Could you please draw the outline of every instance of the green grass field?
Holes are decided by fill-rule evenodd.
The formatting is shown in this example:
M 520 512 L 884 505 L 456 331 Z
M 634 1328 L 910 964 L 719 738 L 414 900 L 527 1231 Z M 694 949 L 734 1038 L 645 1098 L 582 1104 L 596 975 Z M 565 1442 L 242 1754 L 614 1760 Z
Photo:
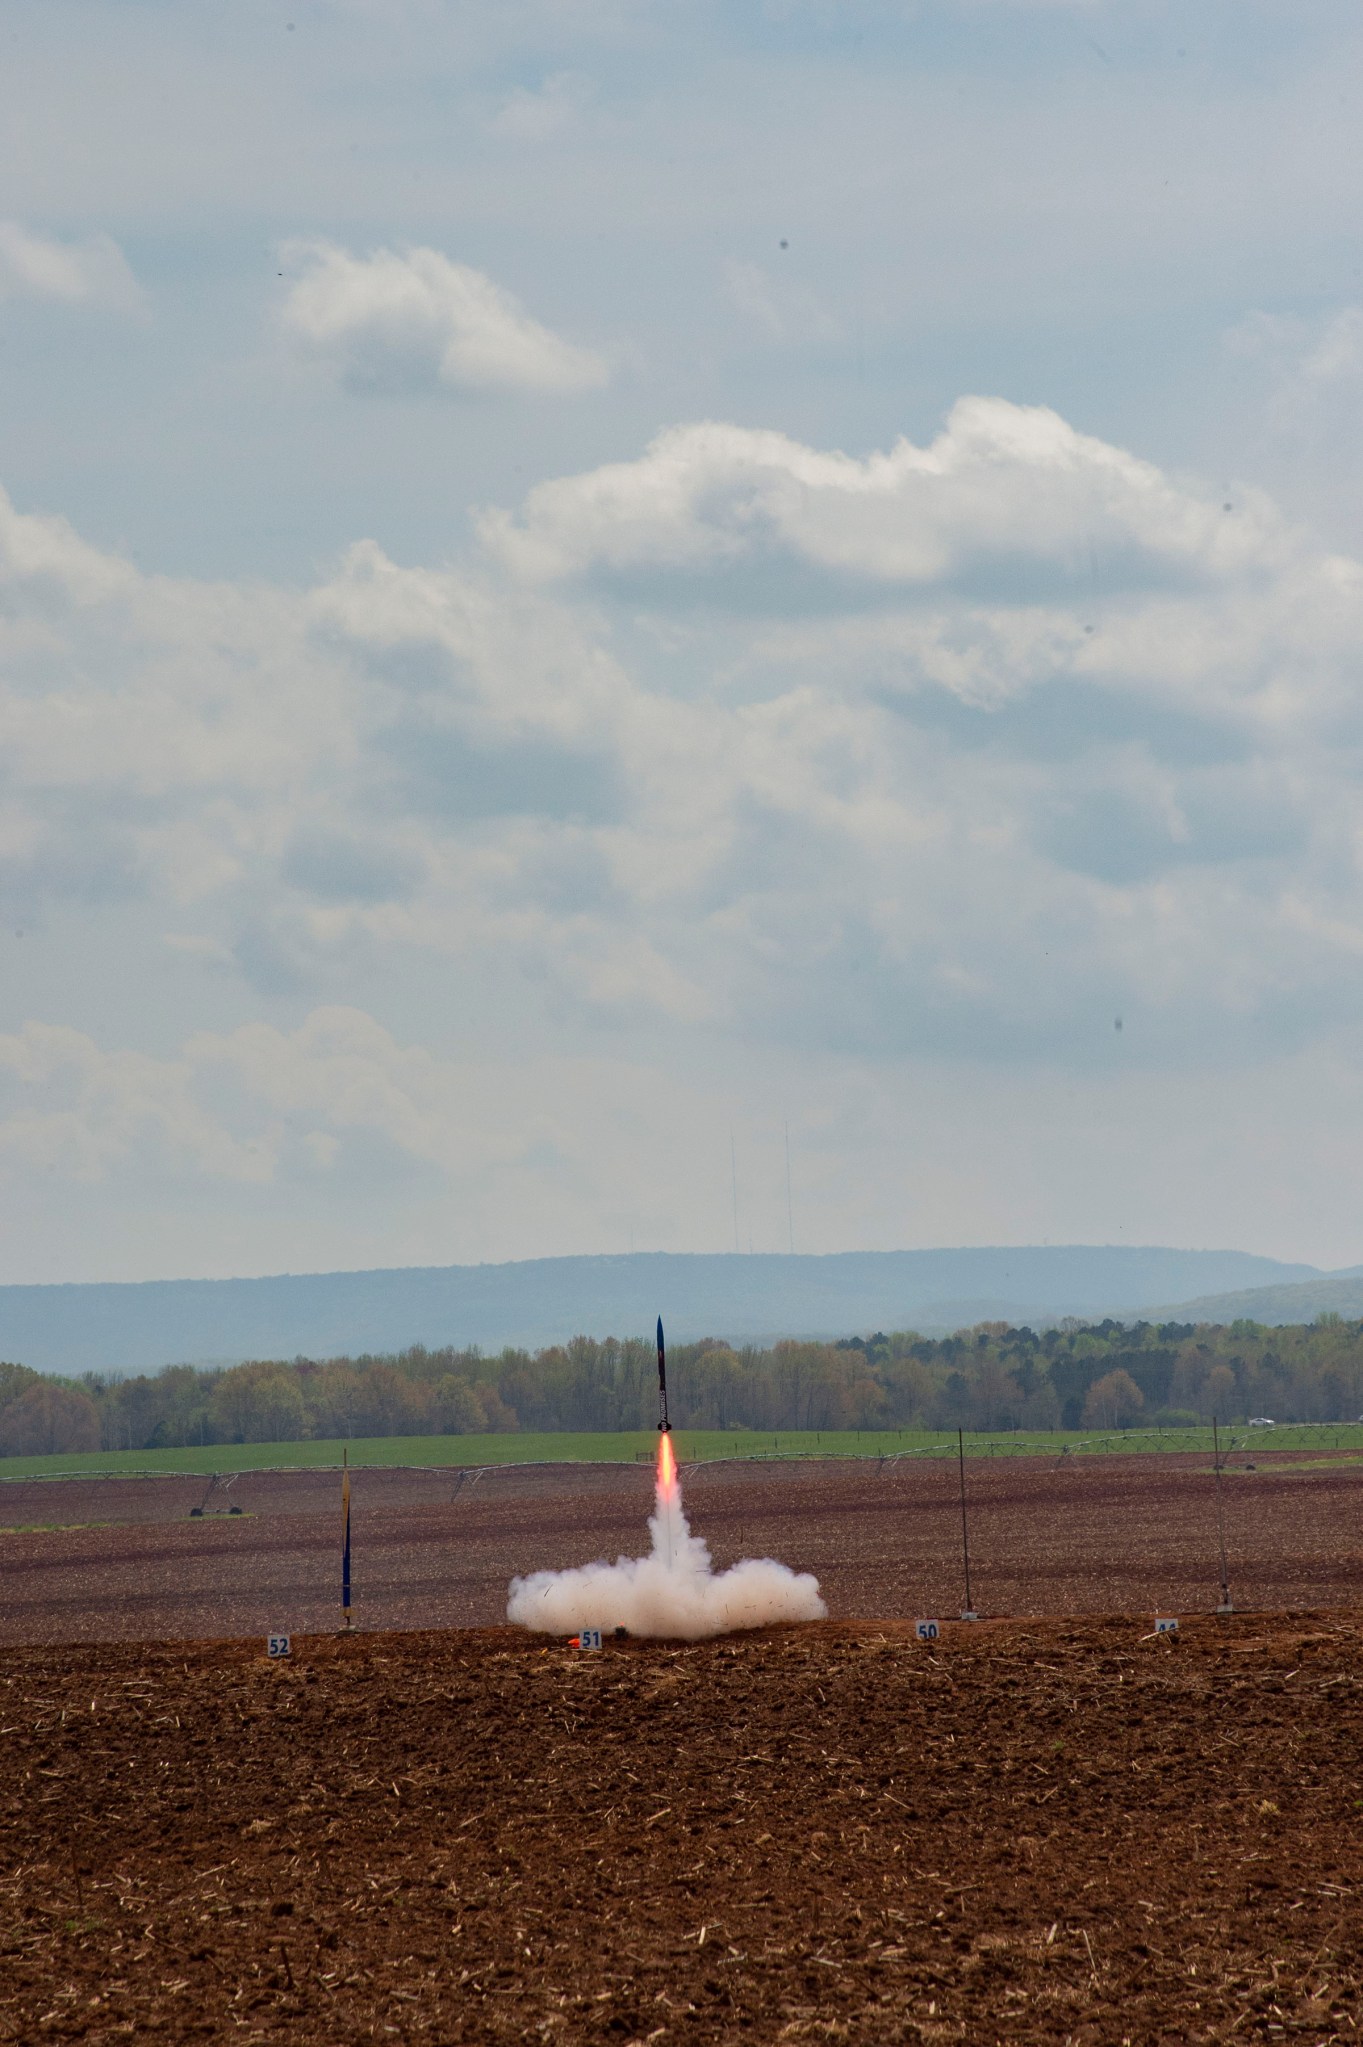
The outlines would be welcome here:
M 165 1473 L 213 1474 L 268 1469 L 338 1467 L 347 1448 L 352 1466 L 482 1466 L 543 1462 L 650 1462 L 657 1448 L 655 1431 L 618 1433 L 516 1433 L 501 1435 L 393 1437 L 352 1441 L 328 1440 L 221 1445 L 0 1459 L 0 1480 L 38 1477 Z M 721 1458 L 840 1456 L 955 1456 L 956 1433 L 907 1430 L 826 1432 L 676 1431 L 673 1439 L 682 1464 Z M 1212 1430 L 1202 1429 L 967 1434 L 964 1440 L 969 1457 L 1191 1451 L 1212 1453 Z M 1302 1450 L 1363 1451 L 1363 1424 L 1282 1425 L 1272 1430 L 1222 1429 L 1222 1450 Z

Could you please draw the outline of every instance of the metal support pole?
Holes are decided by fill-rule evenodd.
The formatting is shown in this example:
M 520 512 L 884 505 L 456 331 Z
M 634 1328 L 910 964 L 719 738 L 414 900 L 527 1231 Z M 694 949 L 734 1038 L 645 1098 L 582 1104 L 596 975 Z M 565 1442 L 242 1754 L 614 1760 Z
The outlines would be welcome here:
M 352 1626 L 351 1603 L 351 1527 L 350 1478 L 347 1447 L 343 1448 L 342 1517 L 342 1592 L 343 1626 L 348 1629 Z
M 1221 1599 L 1217 1610 L 1218 1614 L 1229 1614 L 1234 1611 L 1229 1590 L 1224 1527 L 1224 1509 L 1222 1491 L 1221 1460 L 1219 1454 L 1219 1435 L 1217 1419 L 1214 1414 L 1213 1419 L 1214 1449 L 1214 1465 L 1220 1564 L 1220 1581 Z
M 963 1440 L 963 1431 L 958 1428 L 958 1460 L 965 1588 L 965 1608 L 960 1616 L 963 1621 L 975 1621 L 978 1617 L 973 1607 L 970 1577 L 970 1568 Z

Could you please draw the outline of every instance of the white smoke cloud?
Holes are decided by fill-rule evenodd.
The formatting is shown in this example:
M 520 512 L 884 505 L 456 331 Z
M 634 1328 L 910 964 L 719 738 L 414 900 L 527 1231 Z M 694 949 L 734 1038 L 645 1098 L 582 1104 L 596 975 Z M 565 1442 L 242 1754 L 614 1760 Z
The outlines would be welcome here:
M 633 1636 L 696 1640 L 770 1624 L 823 1619 L 828 1614 L 816 1578 L 772 1560 L 743 1560 L 725 1572 L 714 1574 L 707 1543 L 691 1533 L 683 1510 L 679 1482 L 674 1475 L 669 1486 L 660 1479 L 650 1523 L 651 1554 L 512 1579 L 506 1611 L 510 1622 L 537 1631 L 563 1636 L 591 1626 L 608 1633 L 623 1626 Z

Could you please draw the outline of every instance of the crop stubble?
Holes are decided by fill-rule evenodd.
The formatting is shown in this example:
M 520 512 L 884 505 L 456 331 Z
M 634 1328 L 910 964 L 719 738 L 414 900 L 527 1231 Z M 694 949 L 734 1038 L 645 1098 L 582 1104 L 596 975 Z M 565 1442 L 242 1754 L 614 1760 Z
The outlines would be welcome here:
M 1030 2041 L 1353 2040 L 1363 1978 L 1357 1887 L 1363 1824 L 1360 1616 L 1194 1621 L 1173 1646 L 1129 1620 L 956 1625 L 930 1650 L 904 1626 L 826 1623 L 689 1646 L 612 1643 L 593 1656 L 502 1630 L 309 1638 L 288 1664 L 269 1664 L 256 1643 L 76 1646 L 0 1653 L 0 2040 L 36 2040 L 557 2041 Z

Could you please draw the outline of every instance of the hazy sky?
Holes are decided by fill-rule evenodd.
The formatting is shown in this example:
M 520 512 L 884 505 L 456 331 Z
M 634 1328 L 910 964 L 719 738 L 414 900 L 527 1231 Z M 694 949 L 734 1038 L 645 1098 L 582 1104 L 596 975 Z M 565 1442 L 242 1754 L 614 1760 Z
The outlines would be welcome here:
M 1356 0 L 725 0 L 0 1 L 0 1281 L 203 1275 L 733 1245 L 732 1139 L 742 1248 L 814 1250 L 1022 1241 L 1231 1245 L 1334 1265 L 1363 1260 L 1363 21 Z

